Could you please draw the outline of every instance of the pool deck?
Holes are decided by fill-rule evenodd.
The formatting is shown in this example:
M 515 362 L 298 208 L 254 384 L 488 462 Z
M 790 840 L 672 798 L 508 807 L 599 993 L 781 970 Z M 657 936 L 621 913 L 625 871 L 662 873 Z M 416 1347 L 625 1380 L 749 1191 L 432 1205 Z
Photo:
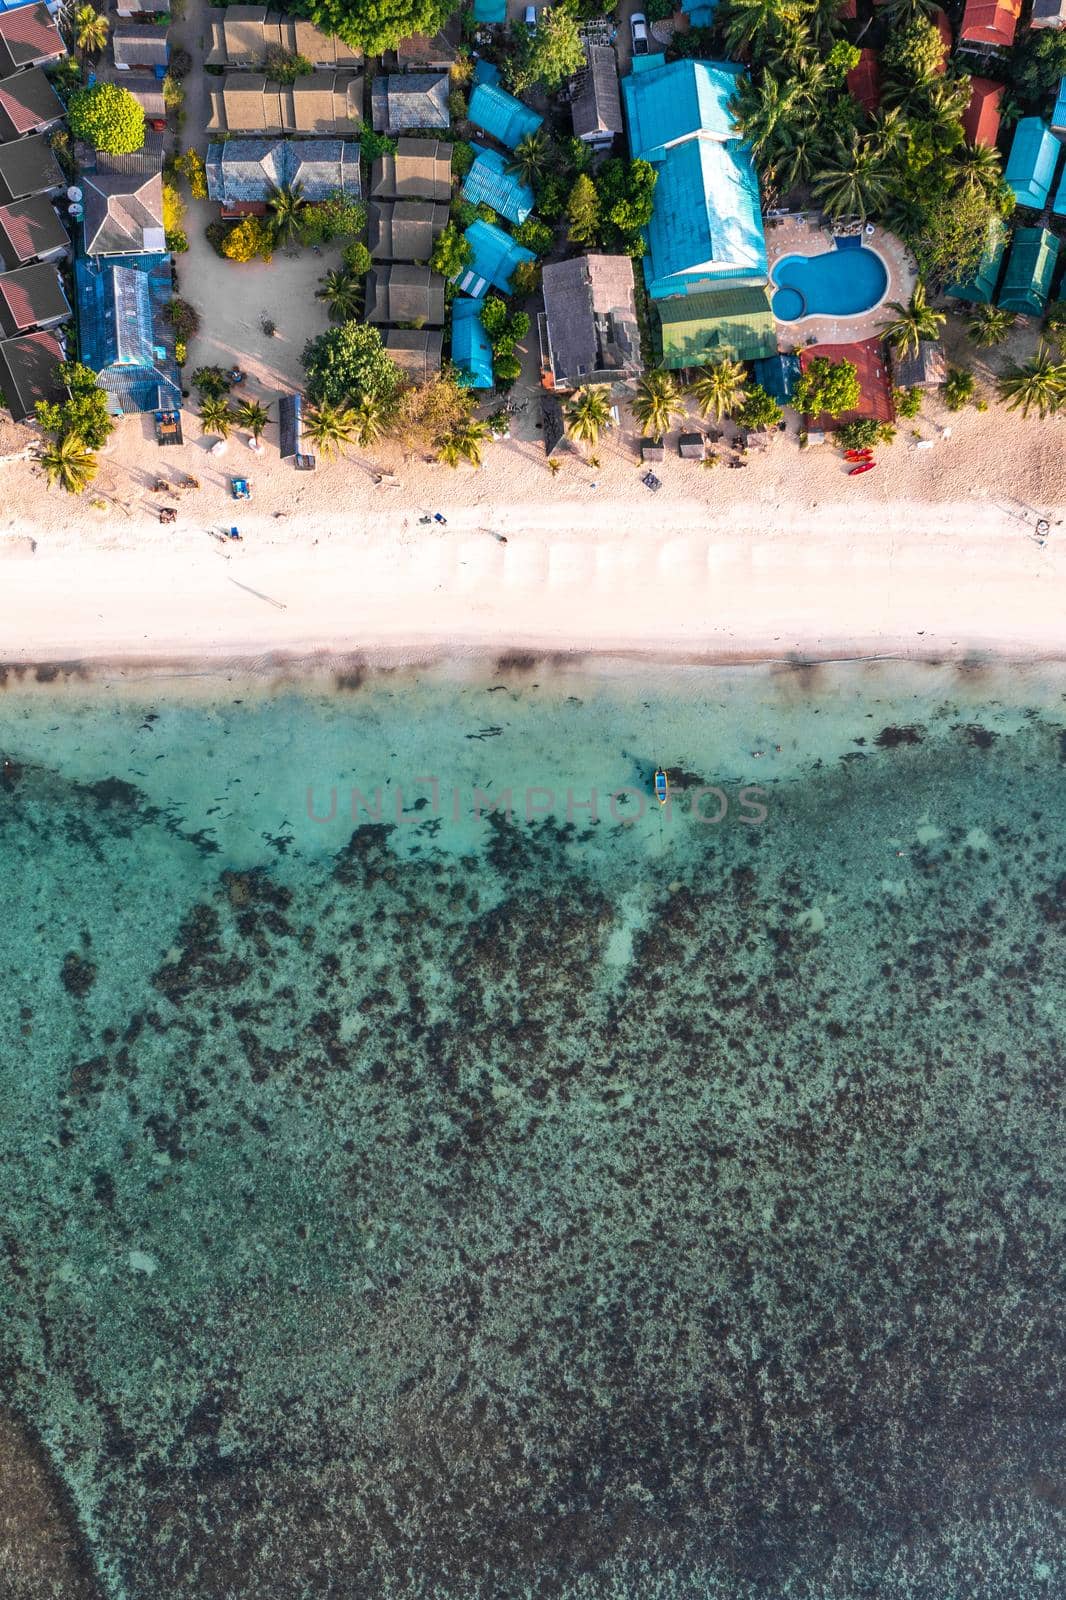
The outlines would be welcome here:
M 917 273 L 902 241 L 878 226 L 872 234 L 863 234 L 863 245 L 879 254 L 888 275 L 887 287 L 878 305 L 864 312 L 848 316 L 813 315 L 776 323 L 782 351 L 797 350 L 814 343 L 844 344 L 865 339 L 878 334 L 882 323 L 890 317 L 884 308 L 886 301 L 908 302 L 917 279 Z M 770 293 L 774 291 L 772 272 L 777 261 L 788 255 L 816 256 L 834 247 L 832 230 L 800 217 L 786 217 L 768 224 L 766 231 L 768 266 L 771 276 Z

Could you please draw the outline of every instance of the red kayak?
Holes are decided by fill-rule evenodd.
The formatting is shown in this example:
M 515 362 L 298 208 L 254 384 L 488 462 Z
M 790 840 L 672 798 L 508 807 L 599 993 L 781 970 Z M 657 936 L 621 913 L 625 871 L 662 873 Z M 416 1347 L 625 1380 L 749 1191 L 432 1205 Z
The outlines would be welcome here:
M 876 462 L 869 460 L 850 468 L 848 475 L 853 476 L 867 472 L 876 466 Z
M 848 450 L 844 452 L 844 456 L 845 460 L 857 462 L 873 460 L 873 451 L 869 448 L 859 450 Z

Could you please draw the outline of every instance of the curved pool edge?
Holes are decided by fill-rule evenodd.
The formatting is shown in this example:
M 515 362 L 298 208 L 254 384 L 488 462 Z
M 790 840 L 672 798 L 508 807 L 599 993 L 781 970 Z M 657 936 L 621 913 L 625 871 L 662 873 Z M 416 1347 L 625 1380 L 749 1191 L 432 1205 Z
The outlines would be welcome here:
M 777 267 L 790 258 L 798 257 L 808 260 L 831 252 L 823 250 L 814 252 L 790 251 L 773 262 L 768 273 L 770 292 L 771 312 L 775 317 L 775 321 L 783 328 L 797 328 L 805 322 L 831 321 L 837 323 L 845 323 L 869 316 L 883 306 L 891 291 L 893 282 L 893 266 L 880 249 L 864 240 L 862 246 L 878 259 L 885 276 L 885 283 L 879 298 L 868 307 L 860 311 L 844 313 L 806 310 L 806 300 L 799 289 L 794 291 L 804 300 L 804 313 L 793 319 L 780 319 L 773 311 L 773 300 L 776 293 L 793 286 L 779 284 L 774 277 Z

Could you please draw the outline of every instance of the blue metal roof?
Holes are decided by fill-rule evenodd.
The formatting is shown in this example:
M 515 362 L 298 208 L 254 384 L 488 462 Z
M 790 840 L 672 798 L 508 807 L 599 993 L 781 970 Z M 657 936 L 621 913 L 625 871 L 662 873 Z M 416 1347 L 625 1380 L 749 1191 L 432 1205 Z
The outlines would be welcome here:
M 500 143 L 513 149 L 521 139 L 541 126 L 543 117 L 498 86 L 486 83 L 478 83 L 470 98 L 468 116 L 474 125 L 483 129 Z
M 1020 120 L 1017 124 L 1004 177 L 1007 184 L 1013 191 L 1018 205 L 1037 211 L 1042 210 L 1046 204 L 1062 146 L 1048 126 L 1036 117 L 1027 117 Z
M 481 322 L 481 301 L 467 298 L 457 298 L 452 304 L 452 362 L 458 370 L 460 383 L 467 388 L 490 389 L 494 384 L 491 344 Z
M 661 160 L 666 146 L 700 131 L 721 139 L 735 138 L 735 122 L 728 108 L 744 69 L 738 63 L 695 60 L 679 60 L 633 73 L 622 80 L 631 155 L 634 159 Z
M 708 27 L 713 22 L 718 5 L 718 0 L 681 0 L 681 9 L 688 17 L 692 27 Z
M 491 285 L 505 293 L 511 293 L 511 275 L 519 262 L 535 260 L 534 252 L 518 244 L 516 240 L 502 229 L 479 219 L 465 231 L 464 237 L 474 249 L 474 256 L 469 266 L 454 280 L 460 292 L 477 300 L 482 299 Z
M 1066 76 L 1060 80 L 1055 106 L 1052 115 L 1052 127 L 1057 130 L 1061 129 L 1066 130 Z
M 462 186 L 462 195 L 473 204 L 485 203 L 512 223 L 521 224 L 532 212 L 534 205 L 534 192 L 518 175 L 507 171 L 508 160 L 499 152 L 474 143 L 477 156 Z
M 474 0 L 473 14 L 476 21 L 492 24 L 503 24 L 506 20 L 506 0 Z
M 500 81 L 500 71 L 497 65 L 484 57 L 479 57 L 476 62 L 473 77 L 473 84 L 499 85 Z M 476 5 L 474 14 L 477 15 Z
M 181 407 L 180 376 L 173 357 L 173 335 L 162 314 L 171 297 L 171 269 L 169 256 L 152 255 L 117 257 L 103 265 L 98 259 L 78 255 L 74 267 L 78 315 L 78 343 L 80 360 L 97 372 L 99 385 L 108 393 L 112 413 L 126 414 Z

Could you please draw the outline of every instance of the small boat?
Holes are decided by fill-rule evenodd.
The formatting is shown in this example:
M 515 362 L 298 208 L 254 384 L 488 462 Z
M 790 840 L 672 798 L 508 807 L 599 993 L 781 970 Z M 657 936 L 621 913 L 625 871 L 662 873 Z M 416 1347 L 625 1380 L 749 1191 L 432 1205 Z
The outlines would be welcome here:
M 858 465 L 852 467 L 847 475 L 852 476 L 859 475 L 873 469 L 877 463 L 873 461 L 865 461 Z
M 660 767 L 655 770 L 654 783 L 655 795 L 661 807 L 666 805 L 668 798 L 668 778 L 665 771 Z
M 844 456 L 845 460 L 859 462 L 873 459 L 873 450 L 868 448 L 861 450 L 848 450 L 844 452 Z

